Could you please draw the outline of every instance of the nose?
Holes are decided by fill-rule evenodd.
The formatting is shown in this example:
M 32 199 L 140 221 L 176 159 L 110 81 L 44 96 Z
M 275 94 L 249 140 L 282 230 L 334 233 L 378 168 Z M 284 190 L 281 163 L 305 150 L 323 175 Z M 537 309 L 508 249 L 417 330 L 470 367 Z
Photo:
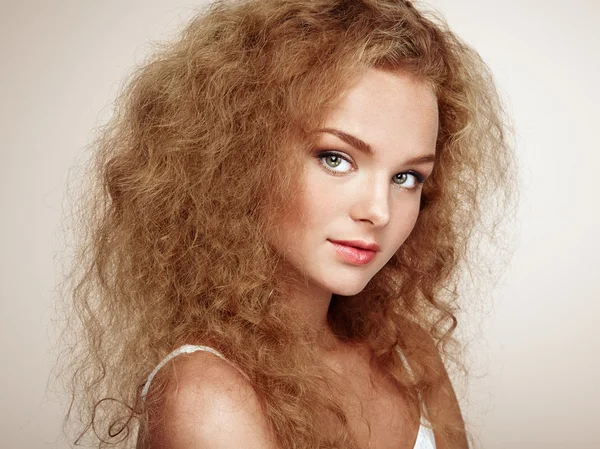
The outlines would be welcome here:
M 382 227 L 388 224 L 390 220 L 390 185 L 388 179 L 378 180 L 371 179 L 367 180 L 360 186 L 350 209 L 350 217 L 356 221 L 367 221 L 376 227 Z

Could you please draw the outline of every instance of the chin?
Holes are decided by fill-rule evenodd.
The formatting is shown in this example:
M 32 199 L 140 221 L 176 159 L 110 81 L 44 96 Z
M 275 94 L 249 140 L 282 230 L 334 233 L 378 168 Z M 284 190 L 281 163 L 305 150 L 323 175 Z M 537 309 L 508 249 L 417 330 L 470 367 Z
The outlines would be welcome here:
M 352 296 L 357 294 L 364 290 L 368 282 L 361 281 L 363 282 L 350 282 L 340 283 L 334 286 L 330 286 L 329 290 L 334 294 L 342 296 Z

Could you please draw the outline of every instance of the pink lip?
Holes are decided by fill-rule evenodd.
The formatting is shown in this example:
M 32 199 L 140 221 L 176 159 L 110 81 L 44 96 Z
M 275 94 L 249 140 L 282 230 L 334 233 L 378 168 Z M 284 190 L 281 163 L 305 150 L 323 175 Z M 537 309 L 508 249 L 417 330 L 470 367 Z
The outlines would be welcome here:
M 337 254 L 345 261 L 350 263 L 359 265 L 366 264 L 372 261 L 375 257 L 377 251 L 369 249 L 361 248 L 356 247 L 348 245 L 347 242 L 342 243 L 340 242 L 329 240 L 334 246 Z M 371 245 L 372 247 L 377 245 Z
M 380 251 L 380 247 L 375 243 L 368 243 L 361 240 L 352 240 L 348 241 L 342 240 L 330 240 L 330 242 L 352 247 L 360 249 L 364 249 L 376 252 Z

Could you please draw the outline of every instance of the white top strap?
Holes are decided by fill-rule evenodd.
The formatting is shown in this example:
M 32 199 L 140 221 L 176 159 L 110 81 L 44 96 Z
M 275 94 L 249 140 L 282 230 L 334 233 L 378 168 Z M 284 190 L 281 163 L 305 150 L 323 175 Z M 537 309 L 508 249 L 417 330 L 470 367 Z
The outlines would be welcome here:
M 399 356 L 403 364 L 406 368 L 410 375 L 411 376 L 415 375 L 414 374 L 413 371 L 408 362 L 408 361 L 405 356 L 402 352 L 399 346 L 396 346 L 395 348 L 397 353 Z
M 435 437 L 432 429 L 421 423 L 418 432 L 414 447 L 413 449 L 436 449 Z
M 199 351 L 203 351 L 208 352 L 231 364 L 232 363 L 219 352 L 212 347 L 200 345 L 191 345 L 184 345 L 176 349 L 167 355 L 154 369 L 150 374 L 141 392 L 142 401 L 144 401 L 149 390 L 152 381 L 155 376 L 164 365 L 177 356 L 184 353 L 188 354 Z M 240 371 L 245 377 L 247 377 L 244 373 Z
M 396 345 L 396 350 L 403 364 L 406 368 L 410 376 L 414 378 L 414 372 L 405 356 L 402 352 L 400 348 Z M 430 427 L 431 425 L 425 417 L 426 416 L 421 416 L 421 426 L 424 431 L 430 431 L 426 432 L 428 437 L 430 436 L 433 437 L 433 433 Z M 421 436 L 421 430 L 420 428 L 419 436 Z

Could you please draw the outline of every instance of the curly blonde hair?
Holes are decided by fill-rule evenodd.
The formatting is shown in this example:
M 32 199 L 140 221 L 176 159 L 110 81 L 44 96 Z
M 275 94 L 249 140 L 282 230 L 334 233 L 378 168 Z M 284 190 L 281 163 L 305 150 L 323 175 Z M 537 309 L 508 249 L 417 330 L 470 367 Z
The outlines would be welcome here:
M 483 229 L 492 235 L 513 193 L 514 161 L 506 137 L 505 119 L 489 71 L 478 55 L 449 30 L 442 20 L 401 0 L 252 0 L 216 2 L 190 22 L 177 40 L 161 47 L 130 79 L 119 98 L 114 115 L 93 145 L 94 158 L 75 230 L 80 240 L 69 281 L 73 312 L 66 335 L 72 398 L 69 419 L 79 418 L 78 441 L 91 436 L 99 446 L 135 447 L 135 437 L 130 430 L 147 425 L 152 404 L 141 401 L 140 392 L 149 373 L 170 350 L 185 343 L 210 343 L 246 372 L 263 404 L 282 448 L 357 448 L 344 413 L 335 399 L 324 394 L 317 358 L 285 304 L 285 280 L 272 276 L 280 263 L 267 238 L 295 202 L 299 150 L 313 145 L 313 133 L 350 84 L 366 68 L 408 72 L 432 85 L 440 107 L 435 169 L 423 189 L 420 215 L 412 234 L 362 292 L 352 297 L 333 296 L 327 319 L 338 337 L 369 346 L 379 367 L 389 373 L 408 400 L 419 405 L 439 437 L 451 446 L 459 430 L 437 412 L 433 401 L 444 374 L 427 349 L 432 341 L 438 354 L 446 356 L 455 326 L 461 274 L 469 266 L 473 237 Z M 413 370 L 410 374 L 396 355 L 399 348 Z M 161 401 L 159 386 L 151 401 Z M 335 427 L 322 426 L 324 418 Z

